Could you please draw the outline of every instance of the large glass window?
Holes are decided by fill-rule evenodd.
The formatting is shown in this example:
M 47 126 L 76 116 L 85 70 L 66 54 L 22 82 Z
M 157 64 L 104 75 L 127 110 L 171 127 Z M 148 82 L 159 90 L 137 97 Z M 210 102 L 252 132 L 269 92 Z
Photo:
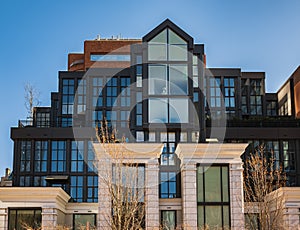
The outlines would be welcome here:
M 250 114 L 253 115 L 262 115 L 262 81 L 259 79 L 250 79 Z
M 229 205 L 229 177 L 228 166 L 198 166 L 197 171 L 197 190 L 198 212 L 198 227 L 203 228 L 206 226 L 212 229 L 229 229 L 230 225 L 229 212 L 230 212 Z
M 46 172 L 47 170 L 47 165 L 48 147 L 48 142 L 46 141 L 36 141 L 35 144 L 34 162 L 34 171 L 37 172 Z
M 62 82 L 62 114 L 73 114 L 73 110 L 74 96 L 75 91 L 74 88 L 75 88 L 74 79 L 63 79 Z
M 87 160 L 88 168 L 88 172 L 97 172 L 97 161 L 94 150 L 93 146 L 92 141 L 88 141 L 88 147 Z
M 31 170 L 31 141 L 21 141 L 21 155 L 20 168 L 20 172 L 30 172 Z
M 84 79 L 80 79 L 78 80 L 77 95 L 77 113 L 79 114 L 85 112 L 86 108 L 86 80 Z
M 149 98 L 149 112 L 148 110 L 149 116 L 149 123 L 188 123 L 188 99 L 180 98 L 173 98 L 168 99 L 162 98 Z
M 149 88 L 149 94 L 152 95 L 166 95 L 168 94 L 168 90 L 167 71 L 167 65 L 149 65 L 149 72 L 148 76 Z
M 225 107 L 228 108 L 235 108 L 235 89 L 234 78 L 230 78 L 228 77 L 224 78 L 224 99 Z
M 149 98 L 148 102 L 149 104 L 149 109 L 148 114 L 149 112 L 149 119 L 148 117 L 149 123 L 168 123 L 168 104 L 167 99 L 157 98 Z
M 71 162 L 71 172 L 83 172 L 84 170 L 84 141 L 72 141 Z
M 118 199 L 123 199 L 125 203 L 129 202 L 144 202 L 145 194 L 145 167 L 141 165 L 133 165 L 119 164 L 113 164 L 112 171 L 112 181 L 115 185 L 112 192 L 118 196 L 119 192 L 123 193 Z M 113 212 L 116 211 L 116 207 L 113 207 Z M 113 203 L 117 200 L 113 199 Z
M 175 198 L 177 197 L 176 180 L 176 172 L 160 172 L 160 198 Z
M 242 113 L 243 115 L 248 114 L 248 87 L 249 83 L 247 82 L 250 81 L 246 79 L 242 79 L 241 82 L 241 96 L 242 94 L 241 101 L 241 105 Z
M 107 82 L 106 87 L 106 106 L 110 107 L 115 105 L 115 102 L 118 94 L 117 89 L 117 77 L 113 77 Z
M 277 116 L 277 102 L 275 101 L 268 101 L 267 104 L 266 109 L 267 107 L 267 116 Z
M 52 141 L 52 145 L 51 160 L 51 171 L 54 172 L 65 172 L 66 170 L 66 141 Z
M 215 78 L 211 78 L 210 81 L 210 107 L 221 107 L 221 90 L 220 88 L 221 78 L 217 77 Z
M 187 95 L 188 91 L 188 76 L 187 65 L 181 64 L 172 64 L 168 65 L 160 64 L 162 65 L 153 64 L 149 64 L 149 73 L 148 77 L 149 87 L 149 94 L 152 95 Z
M 148 60 L 153 61 L 164 61 L 168 60 L 173 61 L 187 61 L 187 42 L 180 37 L 180 36 L 176 34 L 172 31 L 173 30 L 167 29 L 156 35 L 150 42 L 149 40 L 148 49 Z
M 8 228 L 10 230 L 23 230 L 25 225 L 29 227 L 27 228 L 34 229 L 40 229 L 41 225 L 42 217 L 42 210 L 40 209 L 9 209 L 9 216 L 8 221 L 9 219 Z
M 74 220 L 74 228 L 75 230 L 90 229 L 90 228 L 94 229 L 96 226 L 96 215 L 94 214 L 74 214 L 73 218 Z
M 122 77 L 124 78 L 120 78 L 121 84 L 121 90 L 120 101 L 121 99 L 120 105 L 123 107 L 129 107 L 130 105 L 130 78 L 128 78 Z
M 97 202 L 98 200 L 98 176 L 88 176 L 87 179 L 87 202 Z
M 95 107 L 99 107 L 103 106 L 103 78 L 99 78 L 101 77 L 97 78 L 93 78 L 93 97 L 92 102 L 93 100 L 93 106 Z
M 296 168 L 295 164 L 296 160 L 296 155 L 295 150 L 294 141 L 284 141 L 282 142 L 283 146 L 283 168 L 285 172 L 295 172 Z
M 74 202 L 83 202 L 83 176 L 71 176 L 70 187 L 71 195 L 73 203 Z

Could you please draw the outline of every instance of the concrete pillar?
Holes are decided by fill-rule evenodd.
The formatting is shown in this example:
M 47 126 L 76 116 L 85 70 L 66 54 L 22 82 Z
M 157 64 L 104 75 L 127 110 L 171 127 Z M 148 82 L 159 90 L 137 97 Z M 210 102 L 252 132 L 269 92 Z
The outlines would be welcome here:
M 42 210 L 42 229 L 46 229 L 44 230 L 50 229 L 48 230 L 55 228 L 57 224 L 57 218 L 58 214 L 56 208 L 52 207 L 43 207 Z
M 197 229 L 197 191 L 196 187 L 197 179 L 196 163 L 192 161 L 187 161 L 189 162 L 184 162 L 181 167 L 181 181 L 182 191 L 181 189 L 182 197 L 182 213 L 183 215 L 182 220 L 182 224 L 185 230 L 186 229 Z
M 158 229 L 160 224 L 159 217 L 159 166 L 158 159 L 153 159 L 155 160 L 149 160 L 147 164 L 146 163 L 145 176 L 145 187 L 146 185 L 145 194 L 145 200 L 146 206 L 145 215 L 146 229 L 149 230 L 153 230 Z
M 300 212 L 298 207 L 294 208 L 292 208 L 288 207 L 290 208 L 285 208 L 284 216 L 283 217 L 285 225 L 287 229 L 291 230 L 298 229 L 296 228 L 300 227 Z
M 8 229 L 8 212 L 7 208 L 0 208 L 0 230 L 4 230 Z
M 237 163 L 232 163 L 231 162 L 229 171 L 230 187 L 230 198 L 231 220 L 231 230 L 236 230 L 234 229 L 240 230 L 244 229 L 245 224 L 244 213 L 244 207 L 243 186 L 243 171 L 242 162 L 235 162 Z
M 111 195 L 109 191 L 109 187 L 111 182 L 112 176 L 112 164 L 110 160 L 103 158 L 102 157 L 99 161 L 98 166 L 98 202 L 98 229 L 108 230 L 112 228 L 110 227 L 111 215 L 112 207 L 111 204 Z

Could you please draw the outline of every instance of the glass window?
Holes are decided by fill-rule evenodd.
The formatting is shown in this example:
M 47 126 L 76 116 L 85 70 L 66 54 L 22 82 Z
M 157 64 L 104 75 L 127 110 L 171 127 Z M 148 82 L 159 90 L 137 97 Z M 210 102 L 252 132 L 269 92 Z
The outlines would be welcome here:
M 169 103 L 169 123 L 188 123 L 188 112 L 187 114 L 188 108 L 188 99 L 183 99 L 179 98 L 173 99 L 170 98 Z
M 148 109 L 149 115 L 149 123 L 167 123 L 168 121 L 168 106 L 167 99 L 153 98 L 149 98 L 148 103 L 149 101 L 149 111 Z
M 106 119 L 108 127 L 116 128 L 117 120 L 117 111 L 106 111 Z
M 47 177 L 44 176 L 34 176 L 34 187 L 46 187 L 47 185 L 45 178 Z
M 149 132 L 149 142 L 155 142 L 156 140 L 156 136 L 155 132 Z
M 88 176 L 87 179 L 87 202 L 98 202 L 98 176 Z
M 93 111 L 93 125 L 94 127 L 98 126 L 99 128 L 101 125 L 102 120 L 103 122 L 103 112 L 102 110 L 100 111 Z
M 128 200 L 134 199 L 139 202 L 144 202 L 145 190 L 145 167 L 140 165 L 134 165 L 134 166 L 123 164 L 122 166 L 118 165 L 119 166 L 113 165 L 112 172 L 112 182 L 116 184 L 116 189 L 127 189 L 131 188 L 131 191 L 127 193 L 123 190 L 125 193 L 123 199 L 127 197 L 128 197 Z M 117 183 L 115 182 L 118 181 Z
M 86 80 L 84 79 L 80 79 L 78 80 L 77 95 L 77 113 L 79 114 L 85 112 L 86 108 Z
M 152 95 L 165 95 L 168 93 L 167 84 L 167 66 L 165 65 L 149 65 L 149 73 L 148 77 L 149 87 L 149 94 Z
M 37 172 L 47 172 L 47 165 L 48 147 L 48 142 L 46 141 L 36 141 L 35 144 L 35 148 L 34 171 Z
M 228 166 L 211 166 L 197 166 L 197 190 L 198 212 L 198 227 L 202 228 L 206 226 L 213 229 L 225 228 L 229 228 L 230 224 L 229 213 L 229 181 Z
M 90 59 L 91 61 L 104 62 L 113 62 L 111 61 L 122 62 L 124 61 L 129 62 L 130 60 L 130 55 L 124 54 L 92 54 L 90 55 Z
M 142 131 L 136 131 L 136 142 L 143 142 L 144 140 L 144 132 Z
M 93 84 L 92 88 L 93 92 L 93 106 L 95 107 L 99 107 L 103 106 L 103 78 L 99 78 L 101 77 L 97 78 L 93 78 Z
M 176 226 L 176 211 L 161 211 L 161 215 L 162 227 L 163 230 L 175 230 Z
M 62 118 L 61 119 L 61 127 L 72 127 L 73 123 L 73 119 L 70 117 L 64 117 Z
M 41 228 L 42 218 L 42 210 L 40 209 L 9 209 L 9 216 L 8 221 L 9 219 L 8 228 L 10 230 L 20 230 L 24 229 L 24 224 L 32 229 L 39 229 Z
M 224 78 L 224 94 L 223 92 L 224 97 L 225 107 L 228 108 L 235 108 L 235 89 L 234 78 Z
M 121 93 L 120 98 L 121 102 L 120 105 L 124 107 L 124 106 L 129 107 L 130 105 L 130 78 L 128 78 L 122 77 L 124 78 L 120 78 L 121 82 Z
M 167 60 L 167 30 L 164 30 L 153 38 L 150 42 L 149 40 L 148 49 L 148 58 L 150 61 L 153 60 Z
M 117 83 L 117 77 L 113 77 L 107 82 L 106 87 L 106 106 L 111 107 L 111 106 L 115 106 L 115 102 L 117 98 L 118 94 L 117 89 L 118 84 Z
M 220 83 L 221 79 L 218 77 L 214 78 L 211 78 L 210 81 L 210 107 L 221 107 L 221 94 Z
M 187 132 L 181 132 L 180 135 L 180 142 L 187 142 Z
M 160 198 L 176 198 L 177 193 L 176 190 L 176 172 L 160 172 Z
M 62 82 L 62 114 L 73 114 L 73 106 L 74 102 L 75 86 L 74 79 L 63 79 Z
M 31 141 L 21 141 L 21 155 L 20 168 L 20 172 L 30 172 L 31 170 Z
M 98 172 L 97 169 L 97 161 L 96 156 L 94 150 L 92 141 L 88 141 L 88 147 L 87 160 L 88 168 L 88 172 Z
M 52 145 L 51 160 L 51 171 L 54 172 L 65 172 L 66 170 L 66 141 L 52 141 Z
M 170 65 L 169 68 L 169 78 L 170 90 L 169 94 L 174 95 L 187 95 L 188 93 L 188 74 L 187 65 Z
M 83 172 L 84 170 L 84 141 L 72 141 L 71 146 L 72 144 L 71 159 L 71 172 Z
M 148 59 L 151 61 L 165 60 L 176 61 L 187 61 L 187 42 L 171 30 L 170 29 L 166 29 L 149 41 L 148 48 Z
M 122 111 L 120 112 L 121 120 L 121 127 L 124 128 L 129 127 L 129 113 L 130 115 L 129 111 Z
M 83 176 L 71 176 L 70 185 L 70 191 L 73 203 L 74 202 L 83 202 Z
M 36 127 L 50 127 L 50 112 L 37 112 L 36 115 Z

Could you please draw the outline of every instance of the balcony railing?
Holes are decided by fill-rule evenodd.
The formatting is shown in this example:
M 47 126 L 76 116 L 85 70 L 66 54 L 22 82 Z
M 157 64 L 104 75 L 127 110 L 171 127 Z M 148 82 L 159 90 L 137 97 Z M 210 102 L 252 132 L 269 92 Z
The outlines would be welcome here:
M 18 125 L 19 128 L 29 127 L 33 127 L 33 120 L 32 119 L 29 119 L 25 120 L 19 120 Z

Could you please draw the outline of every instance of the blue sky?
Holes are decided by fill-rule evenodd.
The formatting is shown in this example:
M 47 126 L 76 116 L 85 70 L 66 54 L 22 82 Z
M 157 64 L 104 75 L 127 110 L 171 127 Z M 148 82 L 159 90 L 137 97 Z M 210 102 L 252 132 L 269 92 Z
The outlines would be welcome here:
M 103 37 L 109 37 L 120 34 L 124 37 L 140 38 L 168 17 L 175 23 L 193 37 L 196 43 L 204 43 L 207 56 L 207 67 L 238 67 L 246 71 L 266 71 L 266 87 L 268 92 L 275 92 L 300 64 L 300 1 L 296 0 L 283 1 L 275 0 L 253 0 L 249 1 L 235 0 L 157 0 L 147 1 L 129 0 L 125 1 L 117 0 L 111 1 L 89 0 L 85 1 L 73 0 L 34 0 L 28 1 L 2 0 L 0 11 L 0 29 L 1 33 L 0 46 L 0 72 L 1 76 L 0 93 L 0 101 L 2 110 L 0 124 L 0 176 L 4 173 L 5 167 L 12 167 L 13 144 L 10 138 L 10 127 L 16 126 L 18 119 L 26 118 L 26 111 L 24 105 L 24 84 L 30 81 L 41 93 L 40 99 L 43 106 L 48 106 L 50 102 L 50 92 L 57 91 L 58 71 L 67 69 L 67 53 L 72 52 L 83 52 L 83 40 L 95 39 L 98 33 Z

